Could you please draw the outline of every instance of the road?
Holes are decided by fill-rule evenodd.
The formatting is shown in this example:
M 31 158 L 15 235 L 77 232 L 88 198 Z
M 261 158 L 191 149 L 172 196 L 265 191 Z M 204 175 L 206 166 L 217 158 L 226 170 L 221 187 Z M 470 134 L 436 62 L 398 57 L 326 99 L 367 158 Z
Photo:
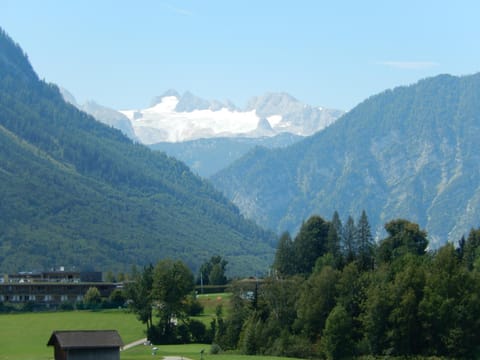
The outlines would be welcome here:
M 138 340 L 134 342 L 127 344 L 123 346 L 122 351 L 139 345 L 143 345 L 147 340 L 147 338 L 143 338 L 143 339 Z

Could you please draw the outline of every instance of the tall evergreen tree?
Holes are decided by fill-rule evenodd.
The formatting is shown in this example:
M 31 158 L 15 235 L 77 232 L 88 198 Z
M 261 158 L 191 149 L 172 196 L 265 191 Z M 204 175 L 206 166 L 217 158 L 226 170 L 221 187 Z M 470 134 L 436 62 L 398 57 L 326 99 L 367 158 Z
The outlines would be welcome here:
M 334 214 L 333 214 L 331 223 L 336 232 L 338 237 L 341 238 L 342 238 L 343 234 L 342 235 L 343 227 L 343 226 L 338 212 L 335 210 Z
M 356 234 L 356 228 L 355 223 L 352 217 L 353 216 L 349 216 L 345 225 L 343 229 L 343 251 L 346 263 L 353 262 L 356 258 L 357 253 Z
M 459 240 L 457 249 L 456 249 L 459 259 L 463 260 L 464 258 L 464 254 L 466 242 L 465 237 L 463 234 L 460 240 Z
M 475 261 L 480 255 L 480 228 L 478 229 L 471 229 L 471 230 L 465 244 L 463 251 L 463 258 L 464 262 L 467 267 L 467 269 L 472 270 L 474 267 Z
M 342 260 L 340 245 L 340 241 L 342 232 L 342 224 L 339 215 L 336 210 L 333 215 L 332 220 L 330 224 L 329 229 L 327 240 L 327 252 L 331 254 L 334 257 L 336 265 L 338 266 L 341 264 Z
M 357 224 L 356 239 L 356 243 L 358 246 L 358 259 L 360 268 L 364 270 L 368 270 L 373 269 L 374 261 L 374 246 L 373 235 L 372 237 L 370 226 L 365 210 L 363 210 Z

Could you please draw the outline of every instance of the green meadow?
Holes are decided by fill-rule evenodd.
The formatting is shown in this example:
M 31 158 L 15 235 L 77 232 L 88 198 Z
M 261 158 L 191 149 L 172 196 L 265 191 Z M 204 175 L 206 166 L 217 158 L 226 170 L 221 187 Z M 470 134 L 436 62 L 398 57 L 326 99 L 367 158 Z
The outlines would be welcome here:
M 123 342 L 126 344 L 145 337 L 144 332 L 145 326 L 136 319 L 135 315 L 122 310 L 114 310 L 110 311 L 100 311 L 96 312 L 88 311 L 56 312 L 5 314 L 0 314 L 0 360 L 30 360 L 53 359 L 53 349 L 46 345 L 53 331 L 58 330 L 77 330 L 81 329 L 94 330 L 117 330 L 122 338 Z
M 135 315 L 125 310 L 103 310 L 101 311 L 78 311 L 0 314 L 0 360 L 40 360 L 53 358 L 53 349 L 46 345 L 53 331 L 58 330 L 78 330 L 82 329 L 93 330 L 117 330 L 125 344 L 141 339 L 145 337 L 145 325 L 138 321 Z M 225 317 L 229 310 L 228 301 L 230 294 L 205 294 L 198 297 L 200 302 L 204 307 L 204 313 L 196 318 L 209 326 L 218 305 L 222 305 L 222 311 Z M 205 348 L 205 356 L 210 349 L 210 345 L 190 345 L 178 347 L 172 346 L 162 348 L 164 352 L 164 356 L 175 355 L 195 358 L 196 354 L 200 360 L 200 349 Z M 152 358 L 150 347 L 140 346 L 122 353 L 121 359 L 141 359 L 148 354 L 148 359 Z
M 143 345 L 133 348 L 121 353 L 121 360 L 145 360 L 160 359 L 171 356 L 196 360 L 275 360 L 295 360 L 291 358 L 287 358 L 268 356 L 257 356 L 243 355 L 228 353 L 222 353 L 213 355 L 209 353 L 210 348 L 210 344 L 189 344 L 187 345 L 164 345 L 156 346 L 157 349 L 154 356 L 152 356 L 152 346 L 143 346 Z M 202 357 L 201 353 L 202 349 L 204 352 Z

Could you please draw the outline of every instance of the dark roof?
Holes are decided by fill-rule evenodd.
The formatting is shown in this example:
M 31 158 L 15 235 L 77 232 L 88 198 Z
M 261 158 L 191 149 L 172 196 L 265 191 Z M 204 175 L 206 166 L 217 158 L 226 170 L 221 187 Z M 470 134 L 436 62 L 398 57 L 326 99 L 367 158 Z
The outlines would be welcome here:
M 73 331 L 54 331 L 51 336 L 47 344 L 48 346 L 52 346 L 57 343 L 62 349 L 97 348 L 105 348 L 122 347 L 123 343 L 117 331 L 115 330 L 77 330 Z

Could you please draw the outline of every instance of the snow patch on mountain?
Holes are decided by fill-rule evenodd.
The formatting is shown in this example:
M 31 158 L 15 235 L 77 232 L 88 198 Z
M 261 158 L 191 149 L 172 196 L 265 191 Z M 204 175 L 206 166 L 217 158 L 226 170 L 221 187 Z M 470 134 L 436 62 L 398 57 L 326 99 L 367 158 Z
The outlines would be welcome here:
M 273 93 L 253 98 L 244 110 L 239 110 L 232 102 L 208 101 L 187 92 L 181 96 L 174 90 L 168 90 L 164 95 L 154 98 L 151 107 L 141 110 L 125 110 L 119 111 L 130 120 L 137 138 L 143 143 L 148 145 L 163 142 L 180 142 L 206 138 L 229 137 L 268 137 L 277 135 L 284 132 L 302 136 L 311 135 L 329 125 L 342 115 L 342 111 L 312 107 L 301 103 L 293 97 L 284 93 Z
M 230 137 L 240 134 L 247 134 L 253 131 L 257 128 L 260 118 L 256 115 L 255 110 L 247 112 L 234 111 L 224 108 L 215 111 L 208 109 L 178 112 L 176 109 L 179 102 L 178 98 L 174 96 L 163 97 L 160 102 L 152 107 L 143 110 L 135 111 L 129 110 L 125 111 L 121 111 L 131 122 L 136 134 L 140 141 L 146 144 L 151 144 L 161 142 L 178 142 L 203 138 L 220 137 Z M 141 114 L 141 117 L 135 117 L 136 112 Z

